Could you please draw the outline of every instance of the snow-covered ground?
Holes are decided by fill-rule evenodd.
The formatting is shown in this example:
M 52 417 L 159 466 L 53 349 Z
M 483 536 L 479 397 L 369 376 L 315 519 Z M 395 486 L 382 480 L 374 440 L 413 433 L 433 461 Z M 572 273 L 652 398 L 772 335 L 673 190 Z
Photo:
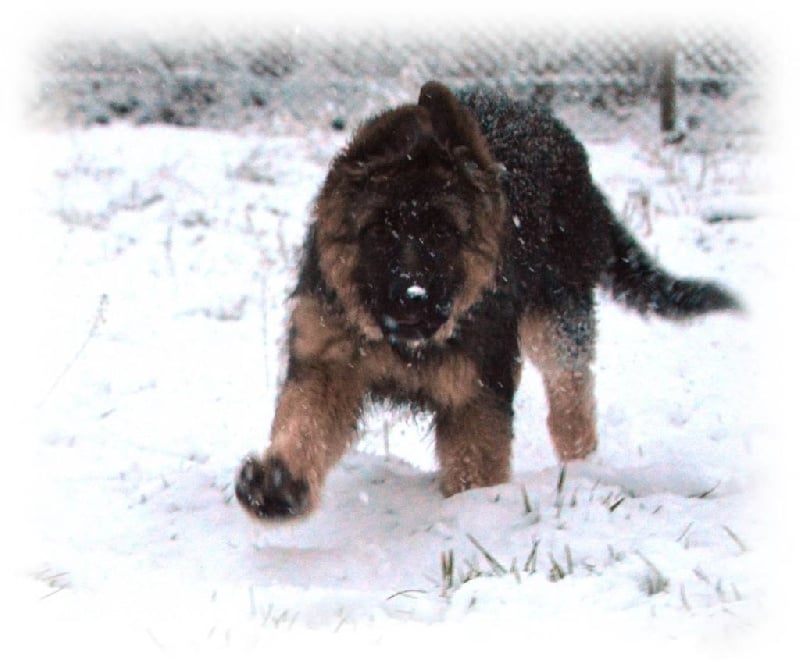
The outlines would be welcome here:
M 596 367 L 600 450 L 593 462 L 567 466 L 563 482 L 547 437 L 543 393 L 537 371 L 526 367 L 516 406 L 514 481 L 442 500 L 434 484 L 432 446 L 425 419 L 375 409 L 365 422 L 363 439 L 331 475 L 320 511 L 303 524 L 257 527 L 232 500 L 231 480 L 242 455 L 264 448 L 281 371 L 286 301 L 311 199 L 344 135 L 315 130 L 297 136 L 115 125 L 85 130 L 40 131 L 28 139 L 36 164 L 37 213 L 27 224 L 41 268 L 31 338 L 37 356 L 25 383 L 35 392 L 28 498 L 33 544 L 18 561 L 13 585 L 28 651 L 70 657 L 97 653 L 110 661 L 167 652 L 261 651 L 264 663 L 292 654 L 356 648 L 390 660 L 421 656 L 418 643 L 436 641 L 426 659 L 451 659 L 467 648 L 473 660 L 494 660 L 509 643 L 522 646 L 514 662 L 563 662 L 579 652 L 601 667 L 608 648 L 616 661 L 629 653 L 650 665 L 690 650 L 707 663 L 737 660 L 766 617 L 769 523 L 765 523 L 760 484 L 770 432 L 760 399 L 756 341 L 762 298 L 773 279 L 764 248 L 769 215 L 711 225 L 700 216 L 720 203 L 748 210 L 761 194 L 758 156 L 717 151 L 702 157 L 627 141 L 588 145 L 596 177 L 644 244 L 675 272 L 717 278 L 738 292 L 751 309 L 748 316 L 716 315 L 682 326 L 637 317 L 599 296 L 599 346 Z

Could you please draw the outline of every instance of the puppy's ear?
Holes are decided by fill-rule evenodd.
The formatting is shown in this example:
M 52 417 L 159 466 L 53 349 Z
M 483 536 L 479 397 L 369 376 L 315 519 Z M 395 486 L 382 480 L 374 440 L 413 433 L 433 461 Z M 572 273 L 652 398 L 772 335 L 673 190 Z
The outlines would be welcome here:
M 429 112 L 435 136 L 444 145 L 463 154 L 465 149 L 470 158 L 482 168 L 487 169 L 493 167 L 493 161 L 486 141 L 475 118 L 470 111 L 463 107 L 449 88 L 436 81 L 429 81 L 421 88 L 418 104 Z
M 385 112 L 369 120 L 360 127 L 351 141 L 347 151 L 348 160 L 369 163 L 379 161 L 381 156 L 388 156 L 392 157 L 405 155 L 425 136 L 429 136 L 433 131 L 427 115 L 416 105 L 404 105 Z

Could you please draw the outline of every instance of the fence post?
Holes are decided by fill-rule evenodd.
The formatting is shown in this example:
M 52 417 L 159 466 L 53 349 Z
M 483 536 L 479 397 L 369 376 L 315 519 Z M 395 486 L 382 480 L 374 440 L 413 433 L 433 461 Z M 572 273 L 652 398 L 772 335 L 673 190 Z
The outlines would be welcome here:
M 660 61 L 659 86 L 660 110 L 661 130 L 666 133 L 674 131 L 676 126 L 676 53 L 673 41 L 669 40 L 662 47 Z

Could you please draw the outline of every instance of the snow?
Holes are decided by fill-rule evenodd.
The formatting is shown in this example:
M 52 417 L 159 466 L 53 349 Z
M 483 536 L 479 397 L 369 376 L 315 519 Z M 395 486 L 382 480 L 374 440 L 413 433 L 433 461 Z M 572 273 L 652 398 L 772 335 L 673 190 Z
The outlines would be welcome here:
M 599 662 L 604 652 L 657 665 L 684 655 L 736 664 L 741 650 L 761 637 L 769 614 L 764 486 L 765 455 L 773 435 L 758 389 L 765 384 L 755 360 L 762 297 L 776 277 L 765 261 L 769 215 L 709 225 L 701 219 L 707 205 L 748 200 L 761 175 L 755 157 L 722 152 L 706 167 L 672 149 L 645 150 L 628 140 L 588 146 L 595 174 L 619 212 L 647 191 L 650 216 L 630 216 L 636 236 L 672 271 L 722 280 L 743 297 L 747 316 L 713 315 L 684 326 L 640 318 L 600 297 L 597 365 L 599 452 L 590 462 L 568 465 L 563 483 L 546 432 L 544 394 L 536 370 L 526 367 L 516 404 L 514 481 L 444 499 L 436 491 L 429 421 L 377 407 L 365 418 L 362 440 L 331 475 L 320 511 L 303 523 L 257 526 L 237 507 L 230 484 L 242 456 L 265 447 L 281 369 L 286 301 L 312 198 L 344 136 L 315 129 L 298 136 L 118 125 L 81 130 L 37 131 L 28 140 L 36 157 L 36 210 L 28 222 L 40 271 L 30 332 L 36 355 L 24 388 L 32 389 L 29 466 L 38 484 L 24 496 L 32 542 L 19 556 L 8 592 L 15 596 L 28 654 L 123 656 L 123 660 L 187 652 L 209 660 L 216 653 L 267 651 L 264 661 L 304 649 L 322 656 L 345 647 L 392 662 L 425 645 L 427 659 L 493 661 L 500 648 L 521 646 L 526 658 L 561 662 L 577 654 Z M 451 550 L 454 569 L 449 583 L 441 566 Z

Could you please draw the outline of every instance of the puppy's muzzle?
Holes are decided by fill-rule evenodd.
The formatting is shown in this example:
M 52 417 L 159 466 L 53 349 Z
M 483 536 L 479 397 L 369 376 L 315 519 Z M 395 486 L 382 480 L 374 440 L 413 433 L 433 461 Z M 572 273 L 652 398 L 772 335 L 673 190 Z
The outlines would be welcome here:
M 381 315 L 381 324 L 384 331 L 392 340 L 409 341 L 427 340 L 436 332 L 447 319 L 451 310 L 450 301 L 443 299 L 438 299 L 434 289 L 429 287 L 423 278 L 409 274 L 404 274 L 394 278 L 389 287 L 389 299 L 386 311 Z

